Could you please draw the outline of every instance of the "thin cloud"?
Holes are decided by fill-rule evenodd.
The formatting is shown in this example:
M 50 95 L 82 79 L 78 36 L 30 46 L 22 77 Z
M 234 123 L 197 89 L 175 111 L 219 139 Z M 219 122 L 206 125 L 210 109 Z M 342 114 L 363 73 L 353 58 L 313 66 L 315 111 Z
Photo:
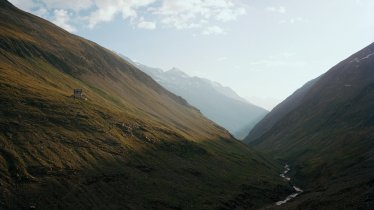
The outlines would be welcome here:
M 156 24 L 153 22 L 145 21 L 144 20 L 140 21 L 137 25 L 138 29 L 139 28 L 150 30 L 154 30 L 156 28 Z
M 229 59 L 228 57 L 224 56 L 220 57 L 215 60 L 222 62 L 220 61 L 225 61 Z
M 177 29 L 181 29 L 200 28 L 206 27 L 211 21 L 224 22 L 235 21 L 238 17 L 246 14 L 246 9 L 237 5 L 231 0 L 163 0 L 160 7 L 156 8 L 151 8 L 150 11 L 159 18 L 161 23 L 168 27 L 173 27 Z M 213 27 L 215 28 L 205 29 L 205 34 L 209 34 L 209 31 L 214 31 L 219 33 L 217 27 Z
M 154 29 L 159 25 L 180 30 L 189 29 L 200 29 L 204 35 L 215 34 L 224 34 L 224 30 L 220 27 L 215 25 L 222 23 L 233 21 L 246 14 L 246 9 L 235 0 L 110 0 L 48 0 L 9 0 L 14 4 L 34 13 L 42 14 L 46 14 L 45 9 L 51 14 L 48 18 L 68 30 L 73 31 L 75 29 L 70 23 L 73 19 L 75 24 L 84 24 L 91 28 L 95 27 L 99 24 L 113 21 L 119 14 L 125 20 L 138 27 L 144 29 Z M 149 21 L 144 21 L 141 17 L 146 17 Z M 56 15 L 55 11 L 59 11 Z
M 291 17 L 291 18 L 281 20 L 281 21 L 278 22 L 281 24 L 293 24 L 307 22 L 307 20 L 301 17 Z
M 267 7 L 266 10 L 267 11 L 281 14 L 285 14 L 286 12 L 286 8 L 284 6 L 280 6 L 278 7 Z
M 211 26 L 206 28 L 205 28 L 202 33 L 204 35 L 217 35 L 226 34 L 226 33 L 223 29 L 218 26 Z
M 47 8 L 60 9 L 71 10 L 75 11 L 79 11 L 88 9 L 94 5 L 94 1 L 92 0 L 42 0 L 41 2 L 45 4 Z M 30 0 L 28 1 L 33 2 L 35 2 L 36 1 Z
M 61 9 L 59 10 L 54 10 L 54 18 L 52 20 L 53 23 L 70 32 L 74 32 L 77 30 L 69 23 L 70 21 L 70 16 L 68 12 L 68 11 Z
M 116 16 L 116 15 L 120 14 L 124 20 L 130 19 L 131 21 L 136 23 L 140 21 L 138 15 L 139 10 L 148 6 L 155 2 L 157 0 L 131 0 L 133 1 L 123 0 L 110 1 L 106 0 L 95 0 L 95 4 L 96 8 L 91 13 L 88 18 L 89 23 L 89 27 L 93 28 L 98 24 L 104 22 L 109 22 L 113 20 Z
M 304 67 L 308 64 L 304 61 L 296 59 L 296 57 L 295 53 L 285 51 L 285 52 L 280 53 L 268 56 L 268 57 L 263 59 L 250 62 L 249 61 L 249 65 L 253 67 L 255 69 L 272 69 L 274 70 L 280 67 Z

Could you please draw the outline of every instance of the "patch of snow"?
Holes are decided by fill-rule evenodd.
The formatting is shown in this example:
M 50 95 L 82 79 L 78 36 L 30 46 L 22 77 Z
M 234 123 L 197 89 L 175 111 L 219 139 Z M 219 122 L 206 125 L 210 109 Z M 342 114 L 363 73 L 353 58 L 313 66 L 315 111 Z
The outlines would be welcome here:
M 371 53 L 366 56 L 361 58 L 357 58 L 357 57 L 350 61 L 350 63 L 356 62 L 357 63 L 358 63 L 363 60 L 367 59 L 374 55 L 374 53 Z
M 367 59 L 372 56 L 374 55 L 374 53 L 370 53 L 372 54 L 369 54 L 366 56 L 360 59 L 360 61 L 366 59 Z
M 356 57 L 355 59 L 354 57 L 354 59 L 349 62 L 351 63 L 356 62 L 357 64 L 360 60 L 360 59 Z

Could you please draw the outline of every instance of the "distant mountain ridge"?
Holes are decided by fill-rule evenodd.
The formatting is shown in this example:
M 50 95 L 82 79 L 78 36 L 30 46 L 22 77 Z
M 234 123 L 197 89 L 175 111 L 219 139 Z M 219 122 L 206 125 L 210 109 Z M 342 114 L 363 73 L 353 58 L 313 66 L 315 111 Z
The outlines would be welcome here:
M 246 136 L 256 123 L 262 119 L 269 111 L 250 103 L 236 93 L 231 88 L 223 86 L 217 82 L 214 82 L 204 78 L 196 77 L 192 77 L 179 69 L 173 68 L 167 71 L 163 71 L 162 69 L 150 67 L 133 61 L 125 56 L 120 55 L 125 59 L 152 77 L 156 81 L 171 92 L 184 98 L 189 103 L 197 108 L 207 117 L 228 130 L 238 139 L 242 139 Z

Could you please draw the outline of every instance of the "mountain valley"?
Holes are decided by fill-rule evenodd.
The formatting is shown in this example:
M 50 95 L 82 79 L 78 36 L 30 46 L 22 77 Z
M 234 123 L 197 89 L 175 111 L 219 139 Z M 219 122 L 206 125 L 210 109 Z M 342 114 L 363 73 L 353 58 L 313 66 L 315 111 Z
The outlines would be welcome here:
M 294 201 L 283 207 L 287 209 L 371 209 L 374 205 L 373 199 L 374 185 L 374 155 L 374 111 L 374 80 L 372 76 L 374 68 L 374 44 L 371 44 L 338 64 L 319 77 L 307 83 L 275 108 L 261 121 L 257 124 L 244 141 L 257 150 L 264 152 L 275 158 L 288 163 L 293 167 L 295 182 L 301 185 L 303 189 L 308 189 Z
M 71 34 L 47 21 L 18 9 L 5 0 L 0 0 L 0 167 L 0 209 L 207 209 L 258 208 L 277 201 L 293 190 L 278 175 L 282 168 L 276 161 L 266 158 L 235 139 L 224 129 L 206 118 L 195 108 L 179 97 L 166 90 L 151 78 L 117 55 L 93 42 Z M 81 88 L 84 96 L 75 98 L 72 91 Z

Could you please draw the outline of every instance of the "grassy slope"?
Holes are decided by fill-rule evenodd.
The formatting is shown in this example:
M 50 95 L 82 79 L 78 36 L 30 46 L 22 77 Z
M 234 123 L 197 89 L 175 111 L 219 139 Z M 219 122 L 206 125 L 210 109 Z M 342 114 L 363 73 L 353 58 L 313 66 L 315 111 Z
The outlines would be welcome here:
M 109 51 L 93 43 L 70 34 L 41 19 L 18 10 L 2 0 L 0 4 L 0 166 L 0 208 L 20 209 L 35 205 L 40 209 L 86 209 L 123 208 L 127 209 L 212 208 L 258 207 L 276 200 L 285 193 L 288 189 L 278 176 L 279 166 L 262 157 L 231 137 L 229 133 L 205 118 L 182 99 L 166 91 L 151 79 Z M 82 87 L 89 100 L 76 100 L 70 97 L 72 88 Z
M 291 163 L 297 183 L 307 190 L 304 194 L 284 208 L 318 209 L 371 209 L 374 205 L 374 114 L 373 110 L 374 104 L 374 77 L 372 77 L 374 66 L 374 57 L 369 57 L 357 63 L 356 58 L 364 58 L 374 52 L 374 43 L 339 64 L 325 74 L 306 92 L 300 105 L 280 120 L 267 132 L 252 143 L 259 150 L 264 151 L 278 158 Z

